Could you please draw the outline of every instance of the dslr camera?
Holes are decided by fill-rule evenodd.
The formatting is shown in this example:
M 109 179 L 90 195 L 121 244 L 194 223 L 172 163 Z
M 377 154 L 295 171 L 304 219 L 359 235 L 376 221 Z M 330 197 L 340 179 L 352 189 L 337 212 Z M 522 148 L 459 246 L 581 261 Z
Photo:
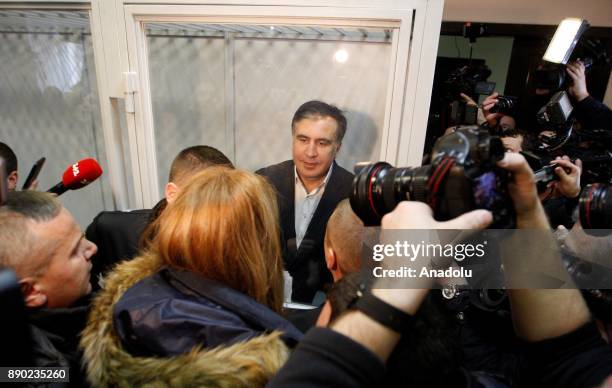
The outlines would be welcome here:
M 431 207 L 437 220 L 447 220 L 477 208 L 484 208 L 493 212 L 493 228 L 512 228 L 515 224 L 514 210 L 507 189 L 509 173 L 497 167 L 495 163 L 504 157 L 504 147 L 499 137 L 490 135 L 487 129 L 476 126 L 467 126 L 438 139 L 433 148 L 431 164 L 418 167 L 395 168 L 385 162 L 367 163 L 358 163 L 355 167 L 355 175 L 350 202 L 353 210 L 359 216 L 366 226 L 380 225 L 382 217 L 393 210 L 400 201 L 408 200 L 424 202 Z
M 490 113 L 500 113 L 508 115 L 515 116 L 517 113 L 518 100 L 516 97 L 508 96 L 503 96 L 501 95 L 497 97 L 498 102 L 490 109 Z

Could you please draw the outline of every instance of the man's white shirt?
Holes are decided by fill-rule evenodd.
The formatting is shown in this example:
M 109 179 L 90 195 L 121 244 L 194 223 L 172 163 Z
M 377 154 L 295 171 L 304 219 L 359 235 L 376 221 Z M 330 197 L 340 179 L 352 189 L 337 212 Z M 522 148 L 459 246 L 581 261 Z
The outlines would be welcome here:
M 296 243 L 298 249 L 306 233 L 315 211 L 321 199 L 332 172 L 333 166 L 332 163 L 325 178 L 317 188 L 308 193 L 297 173 L 297 170 L 294 166 L 295 186 L 295 221 Z

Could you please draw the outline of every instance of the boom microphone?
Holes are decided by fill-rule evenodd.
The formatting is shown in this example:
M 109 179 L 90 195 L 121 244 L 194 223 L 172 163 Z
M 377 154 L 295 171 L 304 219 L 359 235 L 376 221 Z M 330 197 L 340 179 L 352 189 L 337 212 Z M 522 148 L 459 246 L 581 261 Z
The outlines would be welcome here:
M 79 161 L 69 166 L 68 167 L 63 174 L 62 181 L 57 184 L 48 190 L 47 192 L 54 193 L 59 196 L 68 190 L 76 190 L 88 185 L 102 175 L 103 172 L 100 166 L 96 160 L 92 158 L 88 158 Z

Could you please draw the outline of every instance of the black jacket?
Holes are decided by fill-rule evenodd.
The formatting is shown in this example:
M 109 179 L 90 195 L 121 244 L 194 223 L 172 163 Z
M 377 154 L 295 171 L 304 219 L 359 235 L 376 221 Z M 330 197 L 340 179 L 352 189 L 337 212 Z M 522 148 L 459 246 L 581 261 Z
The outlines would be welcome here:
M 241 342 L 277 330 L 284 332 L 282 337 L 289 346 L 295 345 L 302 337 L 302 333 L 281 316 L 247 296 L 225 285 L 202 277 L 190 271 L 165 268 L 159 272 L 142 280 L 127 290 L 115 305 L 113 314 L 114 326 L 123 345 L 128 352 L 136 356 L 148 356 L 167 357 L 186 353 L 198 345 L 209 348 Z
M 85 385 L 85 377 L 82 371 L 81 361 L 82 355 L 78 348 L 80 333 L 85 327 L 89 306 L 89 299 L 85 298 L 80 305 L 68 308 L 40 309 L 30 311 L 29 315 L 32 343 L 33 365 L 39 367 L 69 367 L 69 383 L 57 386 L 81 387 Z M 36 384 L 32 386 L 45 386 Z
M 314 328 L 307 333 L 284 366 L 267 387 L 368 387 L 381 386 L 385 372 L 385 366 L 379 358 L 367 349 L 353 340 L 327 328 Z M 575 331 L 560 337 L 540 342 L 529 344 L 525 351 L 529 358 L 533 379 L 525 386 L 542 387 L 594 387 L 602 383 L 607 376 L 612 375 L 612 349 L 603 341 L 594 323 L 590 323 Z
M 117 263 L 126 259 L 132 259 L 137 255 L 139 248 L 139 241 L 143 231 L 159 214 L 165 207 L 166 201 L 162 200 L 152 209 L 143 209 L 131 211 L 104 211 L 98 214 L 86 230 L 86 238 L 97 245 L 98 251 L 92 258 L 91 280 L 94 291 L 100 288 L 98 282 L 100 276 L 105 274 Z
M 589 96 L 576 104 L 574 110 L 575 115 L 582 125 L 583 129 L 595 129 L 612 130 L 612 110 L 602 103 L 590 96 Z
M 295 210 L 295 169 L 293 161 L 289 160 L 281 163 L 260 169 L 256 173 L 265 176 L 277 190 L 280 217 L 281 239 L 285 267 L 293 278 L 292 299 L 299 302 L 311 303 L 317 290 L 321 290 L 324 284 L 333 282 L 331 274 L 327 269 L 325 261 L 323 243 L 327 222 L 339 202 L 351 195 L 353 175 L 349 172 L 334 162 L 332 173 L 316 210 L 312 218 L 299 249 L 296 249 Z

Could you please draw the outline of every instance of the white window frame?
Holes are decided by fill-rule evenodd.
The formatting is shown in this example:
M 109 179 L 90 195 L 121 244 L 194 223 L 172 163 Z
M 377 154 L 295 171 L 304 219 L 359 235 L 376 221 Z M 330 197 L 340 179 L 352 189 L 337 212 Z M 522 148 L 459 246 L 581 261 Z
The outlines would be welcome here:
M 88 11 L 91 28 L 91 33 L 99 99 L 101 112 L 102 130 L 108 167 L 104 172 L 108 175 L 111 188 L 113 208 L 126 209 L 130 206 L 128 202 L 128 192 L 126 176 L 123 169 L 122 152 L 119 139 L 112 129 L 112 116 L 105 86 L 106 71 L 104 71 L 104 52 L 101 48 L 100 24 L 96 22 L 96 16 L 92 9 L 91 1 L 85 0 L 59 1 L 55 0 L 37 1 L 16 1 L 0 0 L 0 10 L 14 9 L 35 10 Z M 103 211 L 112 209 L 99 209 Z
M 130 4 L 125 6 L 125 21 L 128 44 L 129 72 L 137 73 L 138 89 L 134 96 L 135 114 L 128 122 L 136 138 L 133 154 L 138 155 L 142 198 L 144 206 L 152 206 L 158 198 L 158 179 L 153 116 L 148 69 L 145 23 L 160 22 L 267 24 L 289 24 L 392 28 L 397 29 L 392 43 L 391 66 L 388 82 L 384 121 L 381 140 L 380 159 L 399 165 L 420 165 L 424 145 L 433 76 L 442 11 L 442 1 L 417 1 L 403 1 L 401 8 L 374 8 L 342 6 L 332 6 L 262 5 L 270 3 L 261 1 L 258 6 L 233 4 L 213 5 Z M 436 15 L 437 22 L 431 20 Z
M 158 179 L 146 47 L 146 41 L 142 23 L 150 21 L 190 21 L 201 22 L 232 18 L 241 22 L 292 24 L 299 20 L 307 24 L 320 24 L 326 20 L 335 25 L 384 26 L 400 26 L 392 42 L 392 65 L 389 76 L 379 159 L 401 166 L 415 166 L 420 164 L 424 146 L 444 0 L 308 0 L 191 0 L 78 0 L 16 1 L 0 0 L 0 8 L 55 9 L 89 9 L 104 139 L 108 163 L 108 170 L 115 207 L 119 209 L 150 207 L 158 197 Z M 115 105 L 123 99 L 130 102 L 130 96 L 134 97 L 134 113 L 127 113 L 126 118 L 131 161 L 123 161 L 120 133 L 116 133 L 117 111 Z M 130 201 L 123 163 L 131 163 L 133 179 L 132 186 L 134 200 Z

